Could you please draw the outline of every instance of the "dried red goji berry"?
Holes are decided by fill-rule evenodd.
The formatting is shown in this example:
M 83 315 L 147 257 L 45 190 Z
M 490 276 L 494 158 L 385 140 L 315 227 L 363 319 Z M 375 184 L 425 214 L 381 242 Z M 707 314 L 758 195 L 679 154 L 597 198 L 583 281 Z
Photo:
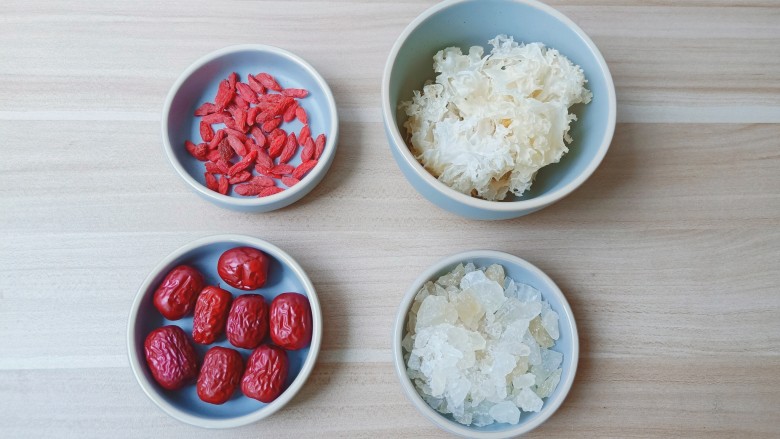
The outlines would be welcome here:
M 185 148 L 188 152 L 191 155 L 198 160 L 202 161 L 206 161 L 208 157 L 208 149 L 206 144 L 202 144 L 196 145 L 188 139 L 185 143 Z
M 221 157 L 221 156 L 218 149 L 217 150 L 213 150 L 208 153 L 207 158 L 209 161 L 213 162 L 217 162 Z
M 229 171 L 230 166 L 231 166 L 229 161 L 224 160 L 220 158 L 214 163 L 218 166 L 217 167 L 221 174 L 223 174 L 227 175 Z
M 276 117 L 274 118 L 269 120 L 262 124 L 262 130 L 269 133 L 271 132 L 280 126 L 282 122 L 281 118 Z
M 258 81 L 259 81 L 261 85 L 268 89 L 280 92 L 282 91 L 282 88 L 277 82 L 270 74 L 266 73 L 260 73 L 255 76 Z
M 212 140 L 215 134 L 213 128 L 209 124 L 202 122 L 200 124 L 200 134 L 203 141 L 208 142 Z
M 199 107 L 195 110 L 194 115 L 197 116 L 205 116 L 216 112 L 217 108 L 215 104 L 209 102 L 205 102 Z
M 209 161 L 205 163 L 205 168 L 207 173 L 212 174 L 221 174 L 223 173 L 219 166 L 215 162 Z
M 295 104 L 290 105 L 285 111 L 283 115 L 283 119 L 285 123 L 289 123 L 293 121 L 296 117 L 296 113 L 298 108 L 299 108 L 297 103 L 293 103 Z
M 306 140 L 310 138 L 311 137 L 309 125 L 304 125 L 300 131 L 299 134 L 298 139 L 299 143 L 301 146 L 305 146 Z
M 323 134 L 321 134 L 316 138 L 315 143 L 315 159 L 319 160 L 323 152 L 326 142 L 326 136 Z
M 229 135 L 233 136 L 237 138 L 241 141 L 243 142 L 247 140 L 247 138 L 246 134 L 238 130 L 230 128 L 226 128 L 225 130 L 227 135 Z
M 231 89 L 235 89 L 237 81 L 238 81 L 238 75 L 236 72 L 232 72 L 228 77 L 228 82 Z
M 300 180 L 310 171 L 317 165 L 318 161 L 316 160 L 310 160 L 300 164 L 292 173 L 292 177 L 296 178 L 296 179 Z
M 284 148 L 286 141 L 286 135 L 274 135 L 272 132 L 272 137 L 270 140 L 270 145 L 268 149 L 268 154 L 269 152 L 270 157 L 275 158 L 279 156 L 282 152 Z M 276 131 L 273 132 L 276 133 Z
M 302 107 L 298 106 L 295 113 L 295 117 L 304 124 L 308 124 L 308 117 L 306 112 Z
M 211 162 L 207 163 L 207 171 L 204 175 L 207 188 L 213 191 L 217 192 L 218 190 L 218 183 L 214 175 L 213 174 L 208 172 L 208 165 Z
M 273 195 L 281 192 L 285 189 L 274 186 L 272 187 L 268 187 L 264 189 L 260 192 L 258 196 L 261 197 L 265 197 Z
M 226 134 L 225 130 L 221 129 L 215 133 L 215 134 L 212 140 L 208 142 L 208 147 L 211 151 L 212 150 L 216 149 L 219 143 L 225 138 Z
M 286 163 L 290 161 L 294 156 L 297 150 L 298 146 L 298 142 L 294 132 L 289 134 L 286 141 L 285 146 L 280 155 L 279 158 L 280 163 Z
M 232 184 L 242 183 L 247 181 L 251 179 L 252 175 L 250 172 L 246 171 L 242 171 L 230 177 L 229 178 L 229 183 Z
M 267 140 L 265 135 L 262 131 L 260 127 L 255 126 L 251 128 L 250 132 L 254 139 L 256 144 L 261 148 L 264 148 L 266 144 L 266 140 Z
M 292 187 L 293 186 L 299 182 L 299 180 L 293 177 L 287 176 L 282 176 L 281 181 L 284 185 L 288 187 Z
M 249 102 L 256 105 L 259 101 L 257 97 L 257 93 L 247 84 L 239 82 L 240 83 L 235 84 L 240 97 Z
M 237 126 L 238 130 L 244 132 L 248 131 L 248 127 L 246 121 L 247 115 L 246 117 L 247 112 L 241 109 L 236 110 L 234 119 Z
M 257 151 L 250 151 L 240 162 L 232 166 L 228 171 L 228 175 L 233 176 L 240 172 L 245 170 L 250 167 L 254 165 L 254 162 L 258 154 Z
M 251 89 L 257 93 L 257 94 L 262 95 L 266 93 L 266 89 L 265 88 L 254 76 L 250 74 L 247 78 L 247 82 Z
M 227 178 L 223 176 L 223 177 L 218 179 L 218 192 L 223 195 L 227 195 L 229 190 L 229 183 Z
M 274 186 L 275 184 L 274 180 L 268 176 L 262 175 L 258 175 L 260 176 L 255 176 L 247 183 L 262 187 L 267 187 Z
M 232 135 L 227 136 L 227 140 L 230 146 L 239 156 L 243 156 L 247 154 L 246 148 L 242 140 Z
M 273 159 L 269 155 L 266 150 L 262 149 L 258 149 L 258 152 L 256 160 L 257 165 L 263 167 L 261 168 L 269 169 L 273 168 L 274 164 Z
M 281 94 L 291 97 L 296 98 L 304 98 L 308 95 L 308 91 L 304 89 L 296 88 L 288 88 L 281 91 Z
M 252 107 L 247 111 L 246 118 L 246 123 L 249 127 L 250 126 L 254 125 L 258 114 L 259 114 L 260 110 L 260 108 L 255 106 L 256 107 Z
M 232 100 L 235 94 L 234 88 L 230 86 L 229 80 L 224 80 L 219 83 L 217 94 L 215 98 L 215 104 L 220 111 L 224 110 Z
M 291 165 L 287 164 L 279 164 L 272 168 L 271 172 L 278 175 L 283 175 L 292 174 L 295 168 Z
M 240 184 L 234 187 L 234 191 L 238 194 L 244 196 L 257 196 L 261 192 L 264 187 L 259 186 L 248 183 Z
M 301 161 L 304 162 L 310 160 L 314 157 L 315 151 L 315 145 L 313 140 L 309 136 L 305 142 L 304 148 L 301 153 Z
M 250 105 L 248 101 L 244 99 L 240 96 L 236 95 L 233 100 L 236 109 L 241 109 L 245 111 L 249 109 Z
M 227 162 L 233 157 L 235 153 L 233 149 L 229 143 L 227 139 L 224 139 L 219 145 L 217 150 L 221 159 Z
M 213 124 L 217 124 L 224 123 L 226 120 L 231 118 L 231 116 L 228 112 L 220 111 L 203 116 L 201 120 L 202 123 Z

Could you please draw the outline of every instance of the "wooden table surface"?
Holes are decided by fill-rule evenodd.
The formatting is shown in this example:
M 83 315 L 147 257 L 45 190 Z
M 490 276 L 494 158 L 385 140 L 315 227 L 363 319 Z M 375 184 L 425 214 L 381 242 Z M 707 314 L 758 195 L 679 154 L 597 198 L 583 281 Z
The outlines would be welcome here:
M 511 252 L 539 266 L 559 284 L 571 303 L 580 330 L 581 358 L 575 383 L 561 410 L 528 437 L 778 437 L 780 433 L 780 23 L 778 0 L 564 0 L 551 2 L 592 36 L 611 68 L 618 94 L 618 125 L 610 151 L 594 175 L 568 198 L 542 211 L 517 220 L 489 223 L 464 220 L 433 207 L 407 183 L 391 158 L 380 119 L 380 80 L 387 53 L 404 27 L 434 1 L 126 1 L 2 1 L 0 18 L 0 436 L 7 438 L 50 437 L 104 437 L 225 438 L 342 436 L 365 437 L 444 437 L 405 400 L 391 366 L 390 332 L 401 294 L 424 267 L 443 257 L 466 249 L 487 248 Z M 127 315 L 138 286 L 160 258 L 195 238 L 218 233 L 243 233 L 271 240 L 296 258 L 312 278 L 323 303 L 325 331 L 321 356 L 303 391 L 274 417 L 243 428 L 214 432 L 187 426 L 162 413 L 141 391 L 130 370 L 125 347 Z M 165 162 L 160 141 L 160 109 L 168 89 L 183 69 L 206 52 L 238 43 L 264 43 L 287 48 L 311 62 L 331 85 L 339 107 L 342 133 L 336 159 L 327 177 L 309 196 L 289 208 L 269 214 L 244 214 L 221 210 L 194 195 Z

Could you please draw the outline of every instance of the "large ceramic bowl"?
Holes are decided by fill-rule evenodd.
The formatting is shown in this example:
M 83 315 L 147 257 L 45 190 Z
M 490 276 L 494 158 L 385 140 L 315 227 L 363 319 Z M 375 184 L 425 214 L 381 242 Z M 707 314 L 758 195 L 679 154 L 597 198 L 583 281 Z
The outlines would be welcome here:
M 263 45 L 238 45 L 224 48 L 204 56 L 187 68 L 172 86 L 165 101 L 162 116 L 162 139 L 166 156 L 176 172 L 199 196 L 221 207 L 245 212 L 267 212 L 285 207 L 295 202 L 311 191 L 324 177 L 334 158 L 338 137 L 338 117 L 334 98 L 326 82 L 310 64 L 292 53 L 275 47 Z M 204 164 L 189 155 L 184 146 L 186 140 L 200 143 L 199 119 L 192 114 L 203 102 L 213 102 L 219 82 L 228 77 L 233 72 L 238 73 L 241 81 L 246 81 L 247 75 L 265 72 L 273 75 L 283 88 L 303 88 L 309 91 L 309 96 L 299 100 L 299 105 L 306 110 L 313 137 L 323 132 L 328 140 L 317 165 L 297 184 L 278 194 L 261 198 L 240 196 L 233 193 L 224 195 L 206 188 L 204 173 Z M 282 125 L 283 129 L 298 134 L 303 125 L 297 120 Z M 289 163 L 296 166 L 301 163 L 300 152 Z
M 393 156 L 405 176 L 418 192 L 439 207 L 468 218 L 490 220 L 514 218 L 539 210 L 561 199 L 579 187 L 595 170 L 608 150 L 614 132 L 616 117 L 616 100 L 613 82 L 608 68 L 602 56 L 590 38 L 574 23 L 555 9 L 533 0 L 449 0 L 441 3 L 422 13 L 403 31 L 388 56 L 382 83 L 382 103 L 383 121 Z M 570 133 L 574 139 L 569 151 L 559 163 L 544 167 L 538 173 L 531 189 L 520 197 L 510 196 L 508 200 L 499 202 L 474 198 L 453 190 L 436 179 L 419 164 L 406 145 L 405 114 L 397 109 L 400 103 L 411 99 L 413 91 L 421 89 L 426 80 L 434 80 L 433 55 L 445 47 L 458 46 L 466 52 L 471 45 L 487 46 L 487 42 L 499 34 L 507 34 L 522 42 L 540 42 L 559 51 L 583 69 L 594 99 L 587 105 L 578 104 L 571 109 L 579 119 L 572 124 Z
M 392 339 L 394 366 L 405 395 L 418 411 L 433 423 L 447 432 L 466 437 L 488 439 L 508 438 L 529 432 L 544 422 L 561 406 L 573 383 L 579 358 L 579 342 L 575 320 L 569 305 L 563 294 L 553 281 L 539 269 L 523 259 L 506 253 L 487 250 L 476 250 L 461 253 L 448 257 L 434 264 L 421 273 L 409 288 L 401 301 L 395 321 Z M 503 265 L 506 274 L 516 282 L 525 283 L 539 290 L 542 297 L 559 316 L 559 338 L 552 349 L 563 354 L 562 372 L 559 384 L 550 396 L 545 398 L 541 411 L 534 413 L 523 413 L 518 424 L 495 423 L 487 426 L 479 427 L 460 424 L 449 415 L 443 415 L 429 406 L 417 391 L 407 374 L 402 345 L 402 341 L 406 334 L 407 321 L 414 298 L 418 292 L 427 281 L 436 279 L 450 271 L 460 263 L 467 264 L 469 261 L 479 267 L 486 267 L 493 264 Z
M 271 415 L 287 404 L 302 387 L 314 367 L 320 347 L 322 334 L 322 315 L 315 289 L 303 269 L 286 253 L 272 244 L 253 237 L 238 235 L 217 235 L 196 240 L 171 253 L 154 268 L 139 289 L 130 312 L 127 333 L 127 346 L 131 368 L 141 388 L 154 403 L 171 416 L 185 423 L 207 428 L 225 428 L 241 426 L 257 421 Z M 234 348 L 222 334 L 212 345 L 200 345 L 191 341 L 192 315 L 173 321 L 167 320 L 158 312 L 153 303 L 153 293 L 170 269 L 181 264 L 191 265 L 203 274 L 207 285 L 217 285 L 232 293 L 234 297 L 247 293 L 261 294 L 268 303 L 279 294 L 286 292 L 296 292 L 307 296 L 311 307 L 313 332 L 311 344 L 306 348 L 294 351 L 287 351 L 289 362 L 289 372 L 283 393 L 272 402 L 267 404 L 247 397 L 238 389 L 230 400 L 219 406 L 200 401 L 194 383 L 176 391 L 165 390 L 154 380 L 145 360 L 144 340 L 151 331 L 164 325 L 177 325 L 183 329 L 195 348 L 200 366 L 207 349 L 216 346 L 228 347 L 240 351 L 245 363 L 252 350 Z M 217 270 L 217 260 L 224 251 L 237 246 L 254 247 L 266 253 L 270 258 L 268 281 L 263 288 L 252 291 L 241 291 L 228 286 L 219 277 Z M 270 343 L 269 337 L 264 343 Z

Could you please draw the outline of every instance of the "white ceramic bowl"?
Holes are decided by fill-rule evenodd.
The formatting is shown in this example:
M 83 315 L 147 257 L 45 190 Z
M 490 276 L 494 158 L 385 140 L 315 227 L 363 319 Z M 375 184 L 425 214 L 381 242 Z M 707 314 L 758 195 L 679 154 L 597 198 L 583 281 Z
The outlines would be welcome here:
M 314 287 L 301 266 L 286 253 L 274 245 L 260 239 L 241 235 L 216 235 L 195 240 L 168 255 L 154 268 L 140 287 L 131 308 L 127 331 L 127 346 L 131 369 L 143 391 L 154 403 L 171 416 L 185 423 L 206 428 L 229 428 L 249 424 L 270 416 L 288 403 L 304 385 L 315 364 L 321 344 L 322 332 L 322 313 Z M 173 267 L 185 263 L 198 269 L 204 276 L 207 286 L 220 283 L 220 287 L 232 293 L 235 297 L 241 294 L 250 293 L 263 295 L 268 303 L 277 295 L 289 291 L 297 292 L 307 296 L 311 307 L 313 332 L 310 347 L 295 351 L 287 351 L 290 367 L 286 388 L 276 400 L 268 404 L 246 397 L 239 388 L 230 400 L 221 405 L 208 404 L 198 398 L 194 382 L 176 391 L 166 390 L 159 386 L 151 375 L 145 359 L 144 342 L 147 335 L 155 328 L 167 325 L 175 325 L 182 328 L 195 348 L 200 364 L 206 351 L 215 345 L 232 348 L 240 352 L 245 362 L 252 351 L 233 347 L 222 334 L 215 343 L 205 346 L 191 341 L 192 315 L 173 321 L 166 320 L 155 308 L 152 301 L 154 291 L 165 276 Z M 237 246 L 247 246 L 259 249 L 270 257 L 268 281 L 263 288 L 253 291 L 239 291 L 225 284 L 217 275 L 217 260 L 224 251 Z
M 616 95 L 611 75 L 604 59 L 594 43 L 575 23 L 553 8 L 534 0 L 448 0 L 435 5 L 415 18 L 400 35 L 388 56 L 382 80 L 382 109 L 384 126 L 392 154 L 405 177 L 419 193 L 440 208 L 471 219 L 494 220 L 514 218 L 534 212 L 562 199 L 584 183 L 600 164 L 611 143 L 616 121 Z M 411 99 L 413 90 L 421 90 L 425 80 L 434 80 L 433 57 L 436 52 L 455 45 L 466 52 L 471 45 L 487 46 L 487 42 L 499 34 L 507 34 L 522 42 L 540 42 L 558 51 L 583 68 L 593 99 L 588 105 L 577 104 L 570 109 L 579 119 L 572 123 L 570 133 L 575 141 L 559 163 L 546 166 L 539 171 L 531 188 L 520 197 L 512 195 L 500 202 L 475 198 L 454 190 L 431 175 L 415 158 L 405 142 L 406 131 L 403 125 L 407 116 L 397 109 L 400 103 Z
M 539 269 L 521 258 L 506 253 L 487 250 L 476 250 L 461 253 L 448 257 L 432 265 L 419 275 L 406 292 L 402 300 L 395 320 L 392 344 L 395 370 L 406 396 L 418 411 L 434 424 L 447 432 L 465 437 L 488 439 L 509 438 L 529 432 L 544 422 L 561 406 L 573 383 L 577 368 L 579 353 L 579 343 L 575 320 L 569 305 L 561 291 L 550 278 Z M 518 424 L 497 424 L 481 427 L 463 425 L 431 408 L 422 398 L 407 375 L 401 343 L 406 333 L 406 323 L 413 300 L 420 288 L 429 280 L 433 280 L 450 271 L 458 264 L 469 262 L 481 267 L 497 263 L 503 266 L 507 275 L 516 281 L 528 284 L 539 290 L 542 296 L 559 315 L 560 336 L 552 350 L 563 353 L 562 374 L 559 384 L 550 396 L 544 399 L 543 408 L 537 413 L 523 413 Z
M 320 74 L 308 63 L 292 53 L 275 47 L 255 44 L 226 47 L 200 58 L 185 70 L 171 88 L 166 98 L 162 114 L 162 139 L 166 156 L 176 172 L 198 195 L 219 206 L 227 209 L 250 212 L 267 212 L 285 207 L 300 199 L 314 188 L 325 176 L 334 158 L 338 137 L 338 118 L 336 106 L 331 90 Z M 189 155 L 183 146 L 186 139 L 199 144 L 199 119 L 193 115 L 195 109 L 205 102 L 213 102 L 219 82 L 229 76 L 233 72 L 238 72 L 241 81 L 246 81 L 247 75 L 265 72 L 272 74 L 284 88 L 306 88 L 310 93 L 308 97 L 299 100 L 299 104 L 307 111 L 313 138 L 322 133 L 326 134 L 327 142 L 317 165 L 298 184 L 277 194 L 262 198 L 220 194 L 209 189 L 205 185 L 204 164 Z M 299 133 L 302 125 L 298 120 L 281 125 L 283 129 Z M 300 163 L 300 151 L 289 163 L 295 165 Z

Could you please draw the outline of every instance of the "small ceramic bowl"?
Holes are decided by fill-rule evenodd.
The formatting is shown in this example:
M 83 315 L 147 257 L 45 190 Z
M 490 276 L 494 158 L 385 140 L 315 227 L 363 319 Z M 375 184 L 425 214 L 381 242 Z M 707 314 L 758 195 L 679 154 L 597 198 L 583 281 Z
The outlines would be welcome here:
M 523 259 L 506 253 L 487 250 L 476 250 L 461 253 L 445 258 L 425 270 L 411 285 L 401 301 L 395 321 L 392 344 L 395 370 L 405 394 L 418 411 L 436 425 L 447 432 L 465 437 L 489 439 L 508 438 L 527 433 L 547 420 L 561 405 L 570 390 L 577 368 L 579 352 L 579 344 L 576 324 L 569 305 L 561 291 L 550 278 L 539 269 Z M 562 373 L 559 384 L 550 396 L 544 399 L 543 409 L 536 413 L 523 412 L 518 424 L 495 423 L 484 427 L 468 426 L 458 423 L 449 415 L 443 415 L 429 406 L 418 393 L 407 374 L 401 343 L 405 335 L 408 316 L 414 297 L 427 281 L 434 280 L 450 271 L 459 264 L 473 263 L 478 267 L 485 267 L 495 263 L 503 266 L 507 276 L 518 282 L 528 284 L 539 290 L 543 298 L 559 316 L 559 338 L 552 349 L 563 354 Z
M 595 170 L 608 150 L 614 131 L 616 119 L 616 99 L 613 81 L 605 61 L 593 42 L 577 25 L 555 9 L 534 0 L 448 0 L 440 3 L 424 12 L 408 25 L 396 42 L 387 59 L 382 82 L 382 108 L 384 125 L 393 156 L 405 176 L 417 191 L 439 207 L 468 218 L 484 220 L 495 220 L 519 217 L 543 208 L 561 199 L 579 187 Z M 474 198 L 456 191 L 436 179 L 414 158 L 406 143 L 405 114 L 398 109 L 400 103 L 411 99 L 414 90 L 421 90 L 425 80 L 434 80 L 433 55 L 446 47 L 459 46 L 466 53 L 471 45 L 487 46 L 487 42 L 499 34 L 507 34 L 524 43 L 539 42 L 557 50 L 583 69 L 594 99 L 587 105 L 579 104 L 570 109 L 579 117 L 572 125 L 570 133 L 574 140 L 569 146 L 570 150 L 559 163 L 546 166 L 539 171 L 531 188 L 521 197 L 510 195 L 506 201 L 498 202 Z
M 314 287 L 304 271 L 287 253 L 267 242 L 253 237 L 238 235 L 217 235 L 196 240 L 180 248 L 169 255 L 156 266 L 140 287 L 132 306 L 128 322 L 127 345 L 131 368 L 140 386 L 153 402 L 172 417 L 189 424 L 207 428 L 226 428 L 242 426 L 270 416 L 287 404 L 302 387 L 313 368 L 320 348 L 322 333 L 322 313 Z M 295 351 L 287 351 L 289 362 L 289 372 L 285 390 L 277 399 L 268 404 L 246 397 L 238 389 L 230 400 L 221 405 L 213 405 L 199 400 L 194 382 L 176 391 L 164 390 L 153 378 L 146 362 L 144 350 L 144 342 L 147 335 L 156 328 L 171 324 L 182 328 L 195 348 L 200 363 L 209 348 L 216 346 L 230 347 L 239 351 L 245 362 L 252 350 L 234 348 L 223 335 L 210 345 L 201 345 L 191 341 L 192 315 L 176 321 L 166 320 L 153 305 L 153 293 L 167 273 L 178 264 L 188 264 L 199 270 L 204 276 L 206 285 L 217 285 L 232 293 L 234 297 L 247 293 L 262 294 L 268 304 L 276 296 L 284 292 L 296 292 L 308 296 L 312 312 L 313 334 L 310 347 Z M 268 281 L 263 288 L 253 291 L 241 291 L 230 287 L 221 280 L 217 272 L 217 260 L 224 251 L 237 246 L 247 246 L 256 248 L 266 253 L 270 258 Z M 264 343 L 270 343 L 269 337 Z
M 258 45 L 238 45 L 224 48 L 200 58 L 183 72 L 169 91 L 162 111 L 162 139 L 167 158 L 180 177 L 202 197 L 221 207 L 246 212 L 266 212 L 286 207 L 306 195 L 323 179 L 334 158 L 338 137 L 338 117 L 334 98 L 326 82 L 310 64 L 290 52 L 272 46 Z M 327 141 L 319 162 L 298 184 L 278 194 L 266 197 L 245 197 L 234 194 L 225 196 L 210 190 L 205 185 L 204 164 L 191 156 L 184 147 L 186 139 L 200 144 L 199 117 L 194 116 L 195 109 L 205 102 L 213 102 L 219 82 L 229 76 L 233 72 L 237 72 L 241 81 L 246 82 L 247 75 L 266 72 L 274 76 L 283 88 L 304 88 L 310 92 L 308 96 L 297 101 L 307 112 L 313 138 L 322 133 L 326 134 Z M 303 125 L 297 119 L 290 123 L 283 124 L 282 128 L 289 132 L 299 133 Z M 299 151 L 289 164 L 298 165 L 301 161 Z

